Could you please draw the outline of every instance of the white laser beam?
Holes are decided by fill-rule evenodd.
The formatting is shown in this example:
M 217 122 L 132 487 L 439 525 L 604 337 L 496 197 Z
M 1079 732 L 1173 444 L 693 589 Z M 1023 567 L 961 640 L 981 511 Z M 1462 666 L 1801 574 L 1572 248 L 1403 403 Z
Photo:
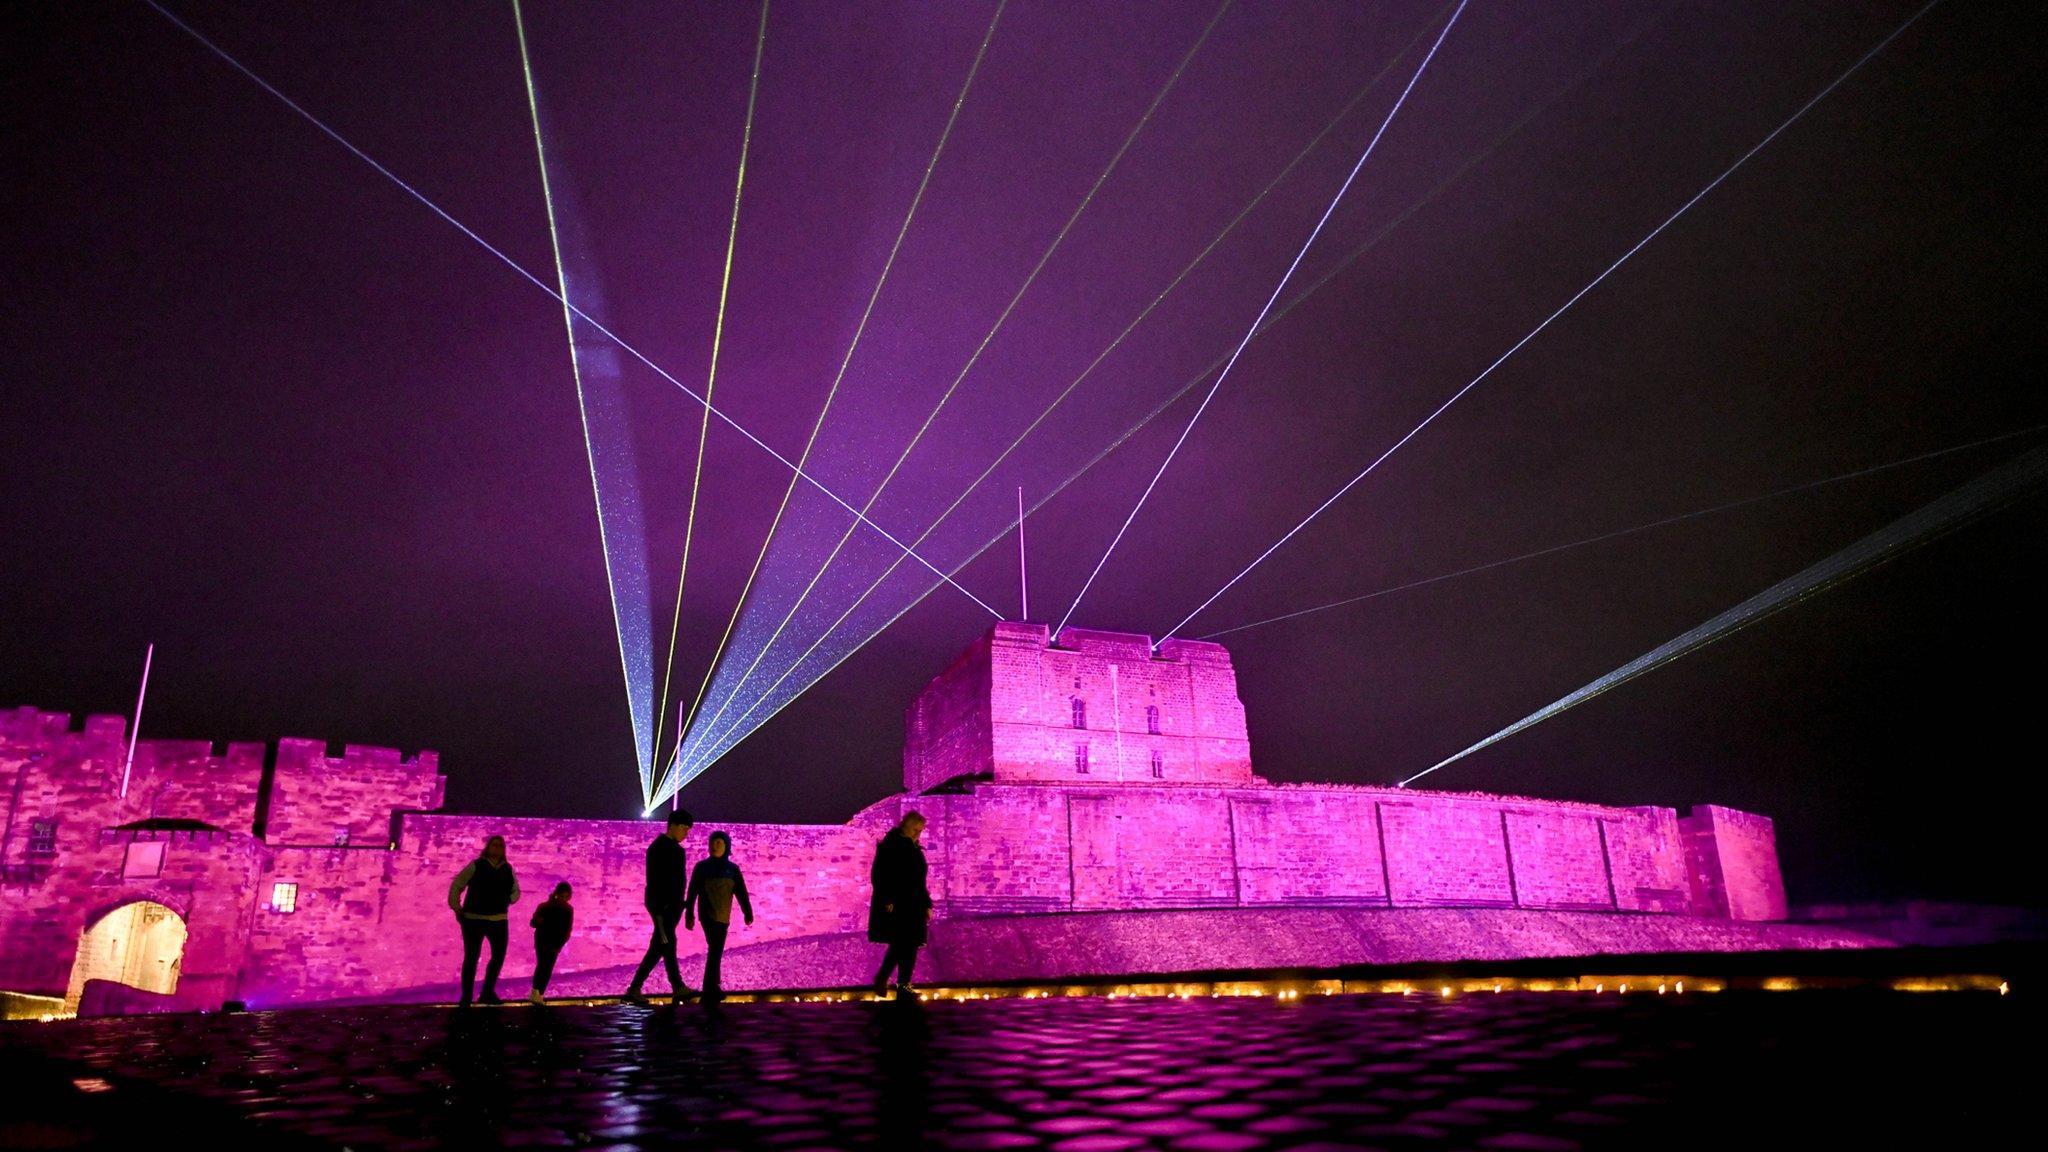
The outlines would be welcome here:
M 1070 606 L 1052 633 L 1057 636 L 1072 616 L 1198 422 L 1279 297 L 1350 187 L 1466 7 L 1468 0 L 1462 0 L 1338 190 L 1280 280 L 1224 366 L 1209 391 L 1186 424 Z
M 711 412 L 714 417 L 846 511 L 898 550 L 910 552 L 896 537 L 762 439 L 610 329 L 563 298 L 559 292 L 392 171 L 177 16 L 153 0 L 141 0 L 166 19 L 384 177 L 546 295 L 564 305 L 605 338 Z M 922 556 L 912 554 L 912 558 L 998 620 L 1003 615 Z
M 1190 48 L 1184 54 L 1086 192 L 1063 223 L 992 324 L 868 498 L 861 511 L 871 510 L 979 361 L 1115 170 L 1230 8 L 1235 0 L 1223 0 Z M 714 728 L 748 683 L 760 664 L 815 590 L 851 538 L 850 530 L 842 535 L 782 617 L 705 725 Z
M 1763 138 L 1508 349 L 1265 550 L 1188 615 L 1158 638 L 1162 644 L 1217 600 L 1434 421 L 1573 306 L 1721 184 L 1940 2 L 1931 0 L 1799 108 Z
M 1266 618 L 1202 635 L 1199 639 L 1210 640 L 1464 577 L 1737 509 L 2034 434 L 2048 429 L 2048 424 L 2036 426 L 1835 475 L 1720 504 L 1485 563 Z
M 875 285 L 871 290 L 847 347 L 797 461 L 799 470 L 807 463 L 890 274 L 970 92 L 1008 1 L 999 0 L 988 24 L 885 260 Z M 798 479 L 793 473 L 759 548 L 686 715 L 679 718 L 677 756 L 681 750 L 684 734 L 694 721 L 721 662 L 794 493 Z M 665 775 L 677 757 L 672 755 L 662 768 Z
M 634 549 L 642 543 L 636 498 L 628 467 L 623 504 L 616 494 L 608 511 L 600 473 L 599 455 L 592 434 L 590 390 L 585 388 L 584 353 L 578 346 L 576 323 L 579 310 L 570 305 L 571 289 L 542 129 L 537 94 L 519 0 L 511 0 L 520 58 L 532 125 L 552 253 L 570 353 L 573 380 L 595 504 L 608 594 L 613 612 L 643 801 L 651 792 L 656 743 L 647 684 L 637 672 L 651 678 L 651 623 L 648 614 L 644 561 L 636 554 L 614 559 L 613 534 L 625 535 Z M 608 366 L 605 383 L 610 389 L 617 387 L 615 359 Z M 632 620 L 622 602 L 622 584 L 625 588 L 624 600 L 637 610 Z
M 1490 736 L 1399 782 L 1402 788 L 1453 763 L 1767 617 L 1893 559 L 1914 546 L 2025 495 L 2048 480 L 2048 449 L 2036 448 L 1824 559 Z

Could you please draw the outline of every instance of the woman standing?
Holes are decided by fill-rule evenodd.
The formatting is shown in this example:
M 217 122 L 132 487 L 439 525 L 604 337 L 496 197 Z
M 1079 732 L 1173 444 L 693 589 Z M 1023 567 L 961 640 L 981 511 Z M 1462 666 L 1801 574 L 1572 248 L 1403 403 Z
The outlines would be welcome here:
M 702 989 L 702 1002 L 711 1003 L 721 1000 L 721 959 L 729 929 L 732 906 L 737 901 L 747 925 L 751 926 L 754 918 L 742 873 L 731 857 L 731 838 L 725 831 L 715 831 L 708 839 L 708 856 L 693 869 L 685 897 L 685 928 L 695 927 L 692 921 L 701 918 L 707 945 L 707 952 Z
M 871 870 L 872 895 L 868 932 L 869 940 L 888 945 L 873 986 L 877 997 L 887 996 L 892 969 L 896 972 L 898 997 L 915 997 L 916 991 L 912 978 L 917 952 L 926 941 L 933 903 L 927 888 L 927 862 L 919 840 L 927 822 L 921 814 L 911 810 L 878 844 Z
M 461 1006 L 471 1004 L 477 964 L 484 941 L 490 941 L 491 955 L 485 972 L 481 1003 L 491 1004 L 501 1003 L 495 987 L 508 947 L 508 908 L 521 897 L 514 871 L 506 859 L 506 842 L 502 836 L 489 837 L 479 858 L 460 871 L 450 886 L 448 899 L 461 927 L 464 953 L 461 974 Z

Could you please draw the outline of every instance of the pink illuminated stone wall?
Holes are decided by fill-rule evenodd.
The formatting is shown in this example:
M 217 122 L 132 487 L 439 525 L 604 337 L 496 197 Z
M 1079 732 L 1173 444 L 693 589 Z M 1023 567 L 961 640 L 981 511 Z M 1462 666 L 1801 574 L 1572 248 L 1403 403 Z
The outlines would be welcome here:
M 773 945 L 792 957 L 840 950 L 865 927 L 868 865 L 876 840 L 913 807 L 928 817 L 927 850 L 939 918 L 962 923 L 1023 914 L 1298 908 L 1499 910 L 1505 913 L 1656 913 L 1738 920 L 1783 919 L 1786 907 L 1770 820 L 1725 808 L 1618 808 L 1523 798 L 1315 784 L 1273 785 L 1252 775 L 1244 714 L 1227 653 L 1217 645 L 1172 640 L 1153 653 L 1148 637 L 1068 629 L 1053 645 L 1042 626 L 1000 623 L 935 679 L 908 712 L 904 769 L 912 790 L 876 802 L 842 825 L 728 825 L 757 908 L 757 924 L 734 929 L 733 946 Z M 143 740 L 123 797 L 124 720 L 17 710 L 0 714 L 0 867 L 0 989 L 63 995 L 83 933 L 115 909 L 148 900 L 175 911 L 189 931 L 177 990 L 167 999 L 94 992 L 93 1003 L 207 1008 L 235 998 L 259 1007 L 349 998 L 418 999 L 449 994 L 461 955 L 446 885 L 492 835 L 504 835 L 526 895 L 516 908 L 505 992 L 521 995 L 533 961 L 525 916 L 559 880 L 576 887 L 577 927 L 559 969 L 570 982 L 619 982 L 645 948 L 648 926 L 640 904 L 644 851 L 659 822 L 542 820 L 438 813 L 445 787 L 435 755 L 288 739 L 274 745 Z M 718 822 L 705 815 L 686 848 L 695 860 Z M 1091 742 L 1089 772 L 1076 770 L 1074 741 Z M 1171 957 L 1150 957 L 1157 971 L 1187 966 Z M 684 953 L 701 952 L 700 936 L 685 936 Z
M 1668 809 L 1622 809 L 1528 799 L 1328 785 L 1262 785 L 1228 788 L 1157 785 L 977 785 L 949 794 L 893 797 L 865 813 L 875 835 L 912 807 L 931 821 L 926 837 L 934 891 L 945 913 L 956 916 L 1105 909 L 1276 905 L 1503 907 L 1683 913 L 1693 911 L 1675 813 Z
M 563 972 L 632 966 L 648 943 L 648 921 L 641 904 L 645 847 L 660 830 L 658 822 L 537 820 L 471 816 L 406 815 L 394 850 L 287 848 L 277 850 L 267 881 L 297 883 L 296 909 L 288 914 L 263 908 L 256 915 L 241 994 L 253 1005 L 397 993 L 408 989 L 452 985 L 459 968 L 460 940 L 446 897 L 449 882 L 492 835 L 503 835 L 524 895 L 513 911 L 513 957 L 505 970 L 520 990 L 532 967 L 531 935 L 524 918 L 558 881 L 575 887 L 576 931 L 562 961 Z M 753 928 L 735 927 L 735 944 L 864 929 L 866 878 L 873 840 L 865 831 L 846 826 L 702 824 L 685 844 L 692 859 L 702 858 L 709 833 L 717 827 L 730 831 L 760 917 Z M 685 936 L 685 953 L 702 938 Z
M 992 775 L 995 767 L 991 729 L 991 637 L 985 637 L 974 644 L 916 698 L 906 716 L 904 775 L 908 791 L 921 792 L 956 778 Z M 1010 655 L 1005 652 L 1001 662 L 1007 667 Z
M 278 864 L 294 858 L 287 837 L 319 835 L 340 902 L 359 914 L 384 905 L 392 818 L 397 811 L 440 805 L 443 783 L 431 752 L 404 759 L 394 750 L 352 746 L 331 759 L 321 742 L 282 740 L 273 764 L 264 744 L 151 739 L 138 742 L 124 797 L 125 721 L 119 716 L 93 716 L 75 731 L 67 715 L 22 708 L 0 714 L 0 795 L 5 797 L 5 824 L 0 829 L 0 987 L 60 996 L 66 990 L 82 934 L 110 912 L 140 900 L 160 904 L 178 914 L 188 929 L 174 1004 L 207 1008 L 240 996 L 258 957 L 255 944 Z M 356 849 L 331 848 L 344 827 Z M 314 938 L 318 926 L 310 923 L 295 935 Z
M 1641 807 L 1614 811 L 1603 824 L 1613 887 L 1619 906 L 1626 910 L 1683 914 L 1694 910 L 1687 874 L 1686 855 L 1676 812 L 1669 808 Z
M 1714 805 L 1701 805 L 1679 821 L 1685 844 L 1694 906 L 1708 914 L 1744 920 L 1784 920 L 1788 910 L 1776 851 L 1774 827 L 1769 818 Z
M 1379 830 L 1379 796 L 1375 792 L 1288 790 L 1233 798 L 1230 816 L 1235 850 L 1239 902 L 1248 905 L 1380 905 L 1388 903 L 1387 875 Z
M 438 772 L 438 757 L 430 751 L 405 760 L 395 749 L 348 745 L 340 757 L 328 757 L 323 742 L 288 738 L 279 742 L 264 832 L 268 843 L 286 845 L 387 847 L 393 838 L 393 817 L 398 812 L 438 810 L 444 797 L 444 781 Z
M 1053 641 L 1044 625 L 1005 622 L 997 625 L 927 687 L 910 709 L 906 733 L 905 780 L 909 791 L 924 791 L 959 777 L 991 777 L 999 782 L 1245 784 L 1254 782 L 1244 713 L 1227 650 L 1213 643 L 1170 639 L 1155 654 L 1148 635 L 1067 628 Z

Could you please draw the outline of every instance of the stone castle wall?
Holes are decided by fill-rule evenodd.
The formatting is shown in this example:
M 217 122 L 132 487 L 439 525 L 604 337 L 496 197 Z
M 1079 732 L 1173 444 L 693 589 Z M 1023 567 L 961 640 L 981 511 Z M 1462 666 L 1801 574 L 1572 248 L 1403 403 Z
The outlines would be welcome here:
M 1253 776 L 1234 675 L 1220 646 L 1170 641 L 1154 655 L 1148 638 L 1069 630 L 1051 645 L 1042 626 L 1000 624 L 943 673 L 910 709 L 905 758 L 908 791 L 875 803 L 841 826 L 728 824 L 758 912 L 755 926 L 735 928 L 735 946 L 858 932 L 865 924 L 868 866 L 876 840 L 912 807 L 927 815 L 931 885 L 942 920 L 1041 913 L 1296 907 L 1505 909 L 1687 914 L 1747 920 L 1783 919 L 1785 903 L 1769 820 L 1720 807 L 1628 809 L 1520 798 L 1327 785 L 1271 785 Z M 436 813 L 445 788 L 435 755 L 284 739 L 275 745 L 142 741 L 123 797 L 124 719 L 94 716 L 73 732 L 67 716 L 24 709 L 0 714 L 0 867 L 0 989 L 62 994 L 83 932 L 112 910 L 142 899 L 172 908 L 189 928 L 177 1002 L 207 1008 L 235 998 L 260 1007 L 340 998 L 421 996 L 453 985 L 461 951 L 446 886 L 491 835 L 505 835 L 525 896 L 514 911 L 508 991 L 522 991 L 532 955 L 524 917 L 559 880 L 575 886 L 577 921 L 563 973 L 612 971 L 635 963 L 648 941 L 641 897 L 644 852 L 659 822 L 546 820 Z M 1145 773 L 1077 772 L 1071 742 L 1117 740 L 1145 752 Z M 718 822 L 703 814 L 685 849 L 695 861 Z M 1165 771 L 1148 771 L 1155 748 Z
M 574 886 L 575 934 L 562 962 L 564 972 L 631 966 L 649 943 L 649 922 L 641 905 L 645 850 L 661 826 L 642 821 L 569 821 L 413 814 L 404 818 L 395 850 L 284 849 L 276 853 L 270 880 L 297 883 L 296 909 L 288 914 L 263 906 L 256 915 L 242 997 L 253 1005 L 377 995 L 452 984 L 459 968 L 460 940 L 447 900 L 448 884 L 492 835 L 504 835 L 523 896 L 512 912 L 512 958 L 505 969 L 521 987 L 532 966 L 531 934 L 525 919 L 559 881 Z M 864 928 L 867 868 L 874 838 L 850 826 L 716 825 L 706 822 L 684 845 L 693 863 L 704 856 L 707 834 L 719 826 L 731 833 L 759 917 L 754 928 L 734 927 L 735 945 Z M 701 936 L 685 934 L 683 951 L 701 950 Z
M 893 806 L 913 805 L 929 818 L 934 891 L 952 915 L 1088 910 L 1244 906 L 1451 906 L 1691 913 L 1685 846 L 1676 814 L 1667 809 L 1619 809 L 1511 798 L 1311 785 L 1252 788 L 1013 786 L 979 785 L 971 793 L 895 798 Z
M 326 855 L 349 860 L 362 886 L 349 899 L 358 911 L 376 907 L 396 812 L 440 807 L 444 784 L 433 752 L 402 759 L 395 750 L 349 746 L 333 757 L 322 742 L 286 739 L 275 745 L 162 740 L 139 741 L 123 794 L 126 726 L 122 716 L 93 716 L 75 731 L 67 715 L 22 708 L 0 714 L 0 947 L 0 988 L 64 994 L 83 932 L 113 910 L 143 899 L 172 909 L 188 926 L 178 990 L 181 1002 L 213 1006 L 239 995 L 260 955 L 252 950 L 279 860 L 291 860 L 293 840 L 317 840 Z
M 927 815 L 931 883 L 941 919 L 1021 913 L 1252 906 L 1495 906 L 1503 908 L 1687 912 L 1685 863 L 1671 814 L 1371 790 L 1291 788 L 1238 792 L 1156 788 L 1096 791 L 993 785 L 965 794 L 892 797 L 842 827 L 728 824 L 759 915 L 754 927 L 735 929 L 735 945 L 859 931 L 865 926 L 868 865 L 876 838 L 910 807 Z M 446 884 L 490 835 L 506 835 L 529 910 L 559 880 L 576 887 L 577 927 L 564 972 L 622 968 L 637 961 L 648 937 L 639 901 L 643 853 L 657 826 L 637 821 L 562 821 L 431 815 L 405 816 L 396 850 L 289 848 L 276 850 L 266 881 L 298 884 L 295 912 L 257 909 L 242 997 L 257 1005 L 393 993 L 451 984 L 460 952 L 446 900 Z M 1421 813 L 1474 834 L 1449 846 L 1397 834 L 1381 868 L 1379 820 L 1417 832 Z M 1624 848 L 1648 860 L 1661 888 L 1609 881 Z M 1356 821 L 1349 836 L 1303 837 L 1295 831 L 1337 814 Z M 513 979 L 531 971 L 527 935 L 515 916 Z M 685 844 L 692 860 L 700 858 L 714 822 L 705 821 Z
M 1768 817 L 1713 805 L 1701 805 L 1681 824 L 1691 866 L 1689 878 L 1694 905 L 1706 914 L 1747 920 L 1784 920 L 1787 915 L 1787 903 L 1776 853 L 1774 825 Z

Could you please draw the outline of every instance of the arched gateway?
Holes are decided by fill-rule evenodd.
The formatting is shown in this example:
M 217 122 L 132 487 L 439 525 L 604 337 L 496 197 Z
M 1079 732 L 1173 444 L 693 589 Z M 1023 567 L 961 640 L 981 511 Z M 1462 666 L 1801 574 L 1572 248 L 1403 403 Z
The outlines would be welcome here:
M 106 980 L 160 995 L 172 995 L 177 989 L 187 937 L 187 925 L 179 913 L 166 905 L 148 900 L 138 900 L 120 905 L 101 916 L 82 932 L 66 995 L 66 1009 L 76 1012 L 88 980 Z

